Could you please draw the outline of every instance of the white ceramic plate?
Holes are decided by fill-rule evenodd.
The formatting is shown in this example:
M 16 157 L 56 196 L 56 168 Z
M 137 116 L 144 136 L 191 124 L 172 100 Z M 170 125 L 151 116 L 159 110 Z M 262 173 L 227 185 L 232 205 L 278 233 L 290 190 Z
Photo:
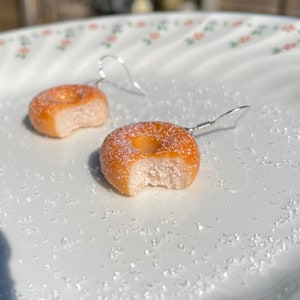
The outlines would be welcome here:
M 100 18 L 30 28 L 0 34 L 0 109 L 1 113 L 0 136 L 0 231 L 0 291 L 3 299 L 9 299 L 8 294 L 23 299 L 183 299 L 189 298 L 226 299 L 296 299 L 300 284 L 300 131 L 300 83 L 300 22 L 295 19 L 252 15 L 184 13 Z M 201 169 L 193 184 L 187 189 L 178 191 L 161 188 L 147 188 L 133 198 L 120 196 L 102 178 L 98 164 L 98 150 L 105 136 L 117 126 L 142 120 L 163 120 L 189 126 L 212 119 L 229 109 L 244 104 L 251 104 L 251 110 L 242 117 L 234 130 L 225 124 L 198 138 L 201 155 Z M 107 83 L 102 85 L 110 103 L 110 119 L 102 128 L 81 130 L 62 140 L 49 139 L 36 134 L 28 121 L 28 104 L 37 93 L 52 86 L 70 83 L 83 83 L 97 79 L 97 58 L 105 54 L 115 54 L 124 58 L 132 73 L 147 93 L 146 97 L 131 94 Z M 128 87 L 128 83 L 120 66 L 112 62 L 105 65 L 108 81 Z

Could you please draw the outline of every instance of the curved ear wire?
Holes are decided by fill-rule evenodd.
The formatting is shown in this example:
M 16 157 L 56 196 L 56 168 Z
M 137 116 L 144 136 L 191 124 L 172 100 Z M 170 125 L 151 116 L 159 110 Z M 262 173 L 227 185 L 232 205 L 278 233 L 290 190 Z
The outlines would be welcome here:
M 98 71 L 100 78 L 96 82 L 96 86 L 98 86 L 105 80 L 106 76 L 104 69 L 104 61 L 107 59 L 112 59 L 118 62 L 123 68 L 130 82 L 135 89 L 137 94 L 141 95 L 146 96 L 146 94 L 140 84 L 135 80 L 133 78 L 123 58 L 115 55 L 106 54 L 102 56 L 98 59 Z M 218 121 L 228 115 L 244 110 L 243 114 L 240 114 L 236 119 L 233 126 L 234 128 L 237 122 L 242 116 L 250 107 L 249 105 L 244 105 L 232 109 L 222 114 L 213 120 L 211 121 L 207 121 L 203 123 L 199 124 L 194 127 L 190 128 L 185 128 L 190 134 L 196 137 L 202 134 L 203 130 L 209 128 Z
M 136 90 L 137 93 L 141 95 L 146 96 L 146 94 L 140 84 L 135 80 L 133 78 L 128 68 L 125 63 L 124 59 L 123 58 L 118 56 L 108 54 L 103 56 L 98 59 L 98 72 L 100 76 L 100 78 L 96 83 L 97 86 L 101 84 L 106 77 L 106 75 L 104 71 L 104 61 L 108 59 L 112 59 L 118 62 L 123 68 L 129 80 L 132 85 Z
M 206 129 L 209 128 L 219 120 L 224 117 L 230 114 L 232 114 L 236 112 L 244 110 L 244 114 L 250 107 L 249 105 L 244 105 L 232 109 L 226 112 L 219 116 L 215 119 L 211 121 L 207 121 L 203 123 L 199 124 L 194 127 L 190 128 L 185 128 L 189 133 L 195 137 L 201 135 L 201 134 L 205 128 Z M 234 124 L 234 128 L 237 122 L 242 116 L 243 115 L 239 115 L 239 117 L 235 120 Z

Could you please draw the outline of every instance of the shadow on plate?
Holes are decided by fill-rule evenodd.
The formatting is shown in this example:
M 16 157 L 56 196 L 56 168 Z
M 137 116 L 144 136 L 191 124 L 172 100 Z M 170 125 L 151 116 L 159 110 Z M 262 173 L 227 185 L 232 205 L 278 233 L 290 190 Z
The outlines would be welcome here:
M 25 128 L 31 132 L 36 133 L 36 132 L 30 121 L 29 115 L 27 115 L 23 118 L 23 122 L 22 122 Z
M 0 230 L 0 299 L 11 300 L 15 300 L 17 299 L 15 293 L 14 283 L 11 277 L 9 269 L 9 261 L 11 254 L 10 248 L 8 243 L 3 233 Z
M 88 161 L 88 165 L 89 171 L 95 181 L 99 184 L 104 188 L 108 190 L 112 190 L 113 189 L 113 192 L 119 195 L 123 195 L 116 190 L 112 188 L 112 186 L 107 182 L 102 173 L 100 169 L 99 154 L 99 149 L 95 149 L 90 155 Z

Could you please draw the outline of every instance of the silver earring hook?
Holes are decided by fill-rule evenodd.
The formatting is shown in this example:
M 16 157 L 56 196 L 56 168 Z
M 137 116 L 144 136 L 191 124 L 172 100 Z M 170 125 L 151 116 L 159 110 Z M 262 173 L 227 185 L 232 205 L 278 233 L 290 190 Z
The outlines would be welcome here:
M 203 123 L 199 124 L 194 127 L 190 128 L 185 128 L 189 133 L 195 137 L 201 135 L 204 129 L 208 129 L 209 128 L 219 120 L 224 117 L 230 114 L 243 110 L 245 110 L 244 112 L 250 108 L 250 106 L 248 105 L 244 105 L 232 109 L 222 114 L 215 119 L 211 121 L 207 121 Z M 234 126 L 241 117 L 243 115 L 241 115 L 235 120 L 234 125 Z
M 146 96 L 146 94 L 140 84 L 135 80 L 133 78 L 128 68 L 125 63 L 124 59 L 121 57 L 113 55 L 104 55 L 98 59 L 98 72 L 100 76 L 100 78 L 96 83 L 97 87 L 106 77 L 106 75 L 104 71 L 104 60 L 109 59 L 113 59 L 117 61 L 123 68 L 130 82 L 137 91 L 137 93 L 141 95 Z

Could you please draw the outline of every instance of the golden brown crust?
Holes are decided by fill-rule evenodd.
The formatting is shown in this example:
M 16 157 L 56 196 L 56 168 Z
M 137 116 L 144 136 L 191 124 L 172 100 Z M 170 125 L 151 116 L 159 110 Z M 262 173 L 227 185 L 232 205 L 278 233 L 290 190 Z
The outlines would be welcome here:
M 56 119 L 56 115 L 63 110 L 70 109 L 95 101 L 101 101 L 103 105 L 107 108 L 108 104 L 105 94 L 95 87 L 86 85 L 64 85 L 51 88 L 40 93 L 31 101 L 29 108 L 29 116 L 32 124 L 37 131 L 51 137 L 62 137 L 57 129 Z
M 168 158 L 173 159 L 179 158 L 184 161 L 192 182 L 198 172 L 200 164 L 200 156 L 198 146 L 195 140 L 184 128 L 173 124 L 162 122 L 142 122 L 122 127 L 114 131 L 106 137 L 100 150 L 100 162 L 102 171 L 107 181 L 113 185 L 118 190 L 122 193 L 129 195 L 131 194 L 129 184 L 130 169 L 134 163 L 140 160 L 150 158 Z

